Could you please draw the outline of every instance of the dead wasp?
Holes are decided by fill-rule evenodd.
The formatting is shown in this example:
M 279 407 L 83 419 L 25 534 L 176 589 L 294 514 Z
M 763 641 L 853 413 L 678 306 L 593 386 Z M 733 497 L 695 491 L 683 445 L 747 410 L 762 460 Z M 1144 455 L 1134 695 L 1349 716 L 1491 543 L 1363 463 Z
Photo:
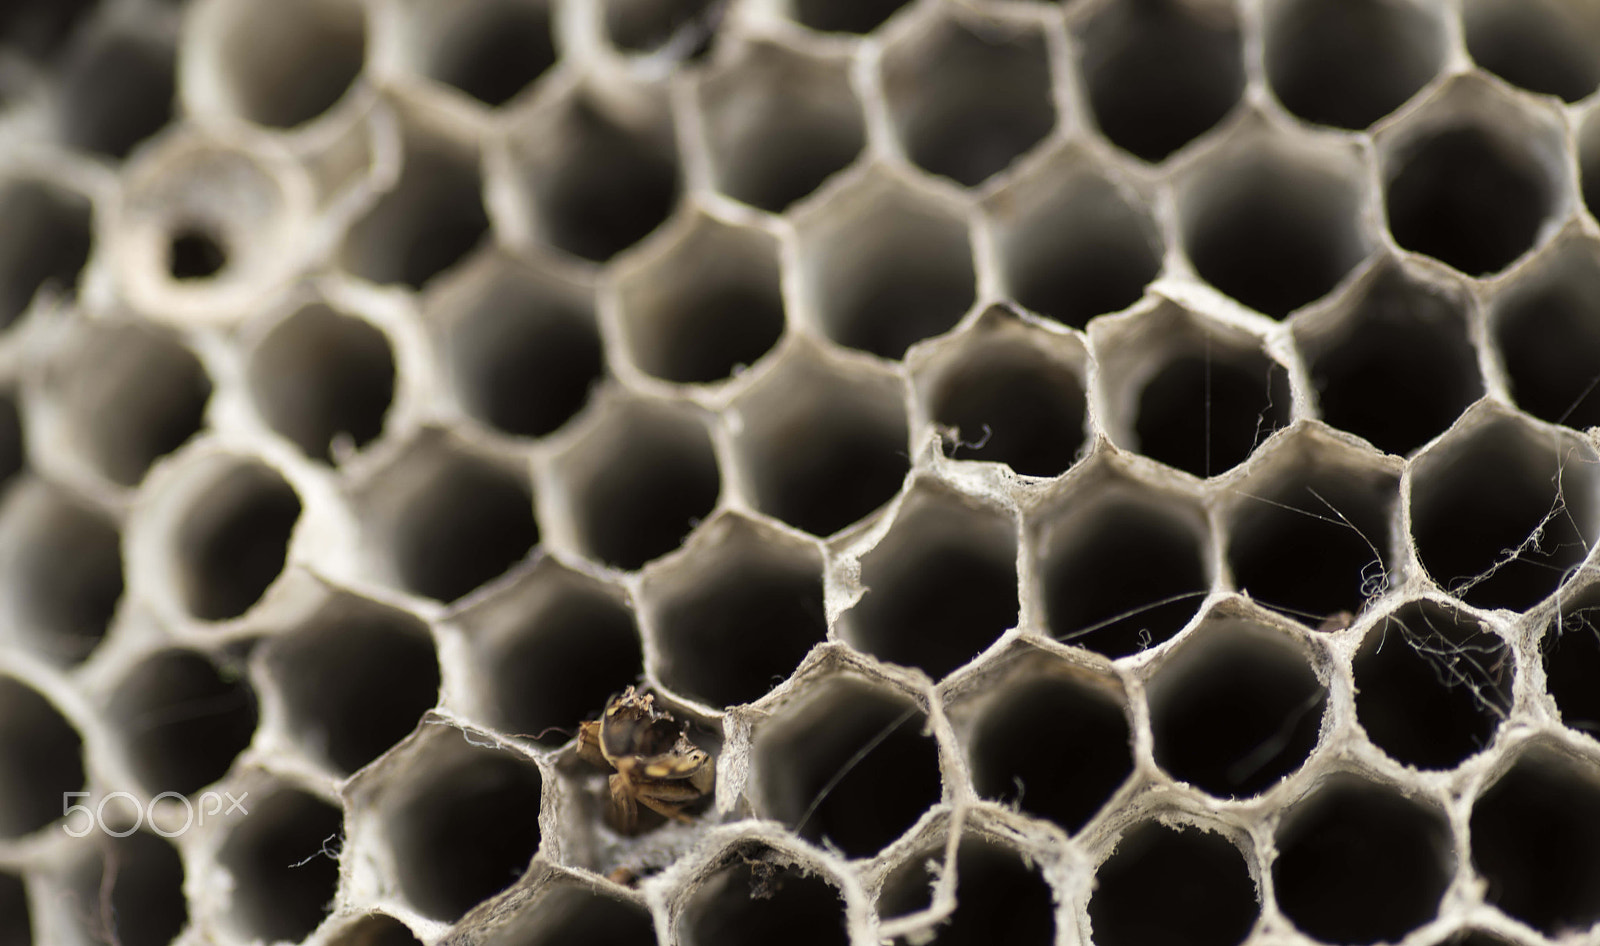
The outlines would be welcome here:
M 677 723 L 669 712 L 656 708 L 653 694 L 641 693 L 631 686 L 609 700 L 600 720 L 580 723 L 578 746 L 579 757 L 597 766 L 614 770 L 609 779 L 610 817 L 613 827 L 628 835 L 638 830 L 639 806 L 680 821 L 693 820 L 682 809 L 712 791 L 715 779 L 715 759 L 687 738 L 687 723 Z

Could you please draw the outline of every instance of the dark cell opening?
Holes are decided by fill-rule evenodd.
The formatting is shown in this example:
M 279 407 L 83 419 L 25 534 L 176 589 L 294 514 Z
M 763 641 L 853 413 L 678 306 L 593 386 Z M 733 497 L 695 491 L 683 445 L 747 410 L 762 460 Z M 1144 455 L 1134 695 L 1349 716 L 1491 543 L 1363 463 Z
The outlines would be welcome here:
M 1554 264 L 1555 269 L 1534 278 L 1534 285 L 1509 295 L 1501 305 L 1494 321 L 1494 334 L 1511 380 L 1512 392 L 1519 406 L 1540 418 L 1579 429 L 1600 425 L 1600 249 L 1585 243 L 1582 247 Z
M 1056 940 L 1052 891 L 1039 872 L 1012 852 L 976 839 L 962 839 L 956 859 L 957 907 L 951 918 L 934 929 L 928 946 L 987 946 L 1001 942 L 1010 946 L 1047 946 Z M 928 854 L 913 859 L 887 877 L 879 905 L 882 916 L 896 916 L 927 907 L 932 878 L 927 868 Z
M 356 276 L 379 283 L 400 283 L 417 290 L 467 256 L 484 238 L 490 226 L 482 201 L 477 155 L 453 147 L 443 141 L 413 133 L 406 136 L 403 172 L 398 182 L 363 219 L 352 228 L 346 240 L 343 255 L 346 266 Z
M 1363 781 L 1353 776 L 1335 776 L 1289 812 L 1277 831 L 1278 857 L 1272 866 L 1278 905 L 1301 932 L 1329 944 L 1357 944 L 1396 941 L 1434 917 L 1454 869 L 1449 827 L 1441 813 L 1406 798 L 1392 789 Z
M 540 532 L 533 513 L 533 500 L 526 480 L 485 463 L 463 457 L 448 457 L 425 486 L 410 498 L 394 528 L 393 554 L 399 579 L 411 591 L 445 602 L 455 601 L 504 573 L 525 557 L 540 540 Z
M 1040 33 L 982 23 L 973 31 L 953 19 L 913 45 L 891 50 L 884 57 L 885 86 L 891 118 L 911 160 L 926 170 L 972 187 L 1001 171 L 1051 132 L 1056 120 L 1048 52 Z
M 560 249 L 586 259 L 602 263 L 641 240 L 668 218 L 677 202 L 680 188 L 678 161 L 669 136 L 651 138 L 612 122 L 589 103 L 581 100 L 569 112 L 563 127 L 555 133 L 559 146 L 554 167 L 530 169 L 529 181 L 535 192 L 538 212 L 544 226 L 543 237 Z
M 1142 454 L 1204 478 L 1223 472 L 1244 461 L 1263 440 L 1289 423 L 1292 403 L 1287 370 L 1258 350 L 1229 350 L 1221 347 L 1204 353 L 1181 355 L 1170 360 L 1153 375 L 1140 393 L 1134 428 Z
M 1389 226 L 1397 243 L 1405 249 L 1431 256 L 1469 275 L 1483 276 L 1503 269 L 1533 245 L 1541 226 L 1551 209 L 1553 187 L 1539 158 L 1517 142 L 1471 127 L 1458 127 L 1437 132 L 1408 146 L 1390 166 L 1385 195 Z
M 1438 73 L 1446 49 L 1442 25 L 1431 13 L 1400 0 L 1298 0 L 1283 5 L 1270 23 L 1265 47 L 1267 70 L 1274 92 L 1289 110 L 1308 121 L 1352 129 L 1363 129 L 1399 107 Z
M 348 927 L 329 941 L 334 946 L 420 946 L 420 942 L 403 923 L 392 917 L 381 914 L 369 914 Z
M 1537 747 L 1526 754 L 1474 803 L 1469 826 L 1474 866 L 1488 882 L 1487 901 L 1553 938 L 1589 927 L 1600 919 L 1600 901 L 1593 892 L 1600 887 L 1600 781 L 1591 766 Z
M 1201 8 L 1176 0 L 1107 5 L 1082 31 L 1083 64 L 1091 107 L 1101 130 L 1112 142 L 1146 161 L 1159 161 L 1215 125 L 1233 108 L 1245 85 L 1238 28 L 1230 13 L 1204 17 L 1196 15 Z M 1206 7 L 1208 13 L 1220 8 Z
M 1464 4 L 1465 41 L 1469 52 L 1479 65 L 1515 85 L 1537 93 L 1554 95 L 1570 103 L 1583 99 L 1600 88 L 1600 44 L 1595 38 L 1600 30 L 1600 16 L 1584 4 L 1514 0 L 1471 0 Z
M 184 870 L 179 855 L 169 842 L 151 833 L 137 832 L 122 838 L 96 838 L 103 847 L 70 874 L 72 913 L 80 922 L 80 931 L 92 942 L 114 943 L 123 946 L 167 946 L 188 923 L 188 911 L 183 892 Z M 107 806 L 108 816 L 117 807 Z M 9 942 L 1 935 L 0 945 Z M 127 828 L 113 827 L 119 833 Z
M 213 386 L 204 366 L 191 351 L 170 335 L 128 328 L 99 333 L 74 352 L 77 360 L 67 372 L 61 392 L 84 440 L 84 448 L 93 464 L 114 483 L 130 487 L 138 485 L 154 462 L 187 442 L 202 426 Z
M 1156 823 L 1143 823 L 1123 835 L 1111 857 L 1099 867 L 1088 909 L 1097 946 L 1136 946 L 1177 941 L 1192 946 L 1234 946 L 1246 937 L 1259 915 L 1256 888 L 1239 849 L 1225 837 L 1188 826 L 1178 830 Z
M 1369 635 L 1355 659 L 1356 708 L 1359 720 L 1371 740 L 1397 761 L 1424 769 L 1448 769 L 1487 746 L 1510 709 L 1514 667 L 1507 644 L 1468 615 L 1428 602 L 1415 602 L 1382 619 Z
M 605 23 L 607 32 L 617 46 L 625 51 L 645 53 L 670 45 L 701 54 L 715 33 L 724 10 L 723 5 L 714 0 L 605 0 Z
M 86 784 L 81 754 L 82 740 L 73 726 L 39 693 L 12 677 L 0 676 L 0 838 L 17 838 L 44 827 L 61 816 L 64 793 L 78 791 Z M 82 828 L 77 820 L 73 820 L 73 830 Z M 0 924 L 7 915 L 0 911 Z
M 157 131 L 171 120 L 174 100 L 174 51 L 164 43 L 149 41 L 130 36 L 108 36 L 101 42 L 84 47 L 66 63 L 58 88 L 58 117 L 64 142 L 70 145 L 117 158 L 125 157 L 134 146 Z
M 22 0 L 0 6 L 0 42 L 17 49 L 30 56 L 42 58 L 53 52 L 69 38 L 84 19 L 98 5 L 92 0 Z
M 42 182 L 15 181 L 0 187 L 0 329 L 8 326 L 25 311 L 41 289 L 70 295 L 75 293 L 77 280 L 91 250 L 91 206 L 85 197 Z
M 1050 820 L 1070 832 L 1077 832 L 1105 803 L 1129 775 L 1132 768 L 1129 726 L 1121 699 L 1111 691 L 1054 675 L 1041 676 L 1008 686 L 1003 696 L 985 711 L 974 730 L 969 750 L 975 788 L 980 795 L 1018 806 L 1025 812 Z
M 726 946 L 805 946 L 849 943 L 842 893 L 822 876 L 783 863 L 775 853 L 759 847 L 737 853 L 738 860 L 705 882 L 688 905 L 682 920 L 688 942 Z
M 850 858 L 871 856 L 905 832 L 941 795 L 936 745 L 923 731 L 927 721 L 922 710 L 902 698 L 855 683 L 840 684 L 801 711 L 803 715 L 767 733 L 757 751 L 768 811 L 810 842 L 835 844 Z
M 1219 290 L 1262 313 L 1278 319 L 1327 294 L 1366 255 L 1358 225 L 1358 197 L 1355 186 L 1313 170 L 1295 167 L 1284 159 L 1246 158 L 1214 172 L 1204 195 L 1196 198 L 1185 228 L 1185 245 L 1198 273 Z
M 146 659 L 123 680 L 112 699 L 112 717 L 126 741 L 127 756 L 144 788 L 152 795 L 170 791 L 188 795 L 221 778 L 252 739 L 257 720 L 256 696 L 239 666 L 217 666 L 196 652 L 170 650 Z
M 1312 341 L 1301 338 L 1323 419 L 1331 425 L 1363 437 L 1385 452 L 1402 455 L 1411 452 L 1447 428 L 1466 407 L 1484 394 L 1475 350 L 1468 335 L 1464 300 L 1408 279 L 1397 272 L 1387 273 L 1370 286 L 1331 337 Z
M 708 435 L 697 421 L 660 420 L 642 416 L 624 419 L 617 437 L 609 439 L 586 459 L 593 469 L 583 472 L 568 468 L 580 539 L 589 555 L 620 569 L 633 570 L 677 548 L 690 531 L 715 508 L 721 488 L 721 477 Z
M 1270 481 L 1244 485 L 1236 494 L 1242 503 L 1229 530 L 1227 557 L 1237 587 L 1259 602 L 1314 626 L 1340 611 L 1357 612 L 1389 586 L 1388 530 L 1399 497 L 1397 479 L 1390 473 L 1339 468 L 1331 462 L 1312 459 Z
M 584 887 L 561 885 L 549 891 L 512 924 L 507 935 L 491 940 L 493 946 L 651 946 L 657 943 L 653 922 L 648 911 L 637 903 L 609 896 Z
M 557 57 L 553 39 L 550 11 L 543 0 L 489 0 L 477 3 L 452 4 L 443 23 L 431 24 L 430 48 L 425 69 L 430 77 L 457 88 L 491 106 L 500 106 L 515 96 L 554 64 Z
M 1560 447 L 1507 419 L 1473 432 L 1454 449 L 1413 472 L 1411 526 L 1421 562 L 1436 582 L 1468 603 L 1480 607 L 1525 610 L 1555 591 L 1570 571 L 1584 559 L 1594 539 L 1586 453 L 1575 453 L 1571 446 Z
M 865 34 L 871 32 L 907 3 L 909 0 L 793 0 L 796 20 L 817 31 Z
M 861 562 L 861 580 L 868 589 L 865 597 L 844 617 L 852 642 L 881 659 L 921 669 L 937 680 L 970 661 L 1018 622 L 1015 524 L 1004 514 L 967 506 L 960 499 L 938 495 L 919 502 L 917 497 L 901 507 L 901 516 L 881 543 Z
M 410 616 L 352 599 L 342 599 L 298 631 L 273 643 L 273 666 L 288 705 L 289 726 L 307 753 L 329 763 L 342 774 L 351 773 L 370 762 L 413 729 L 424 712 L 433 707 L 438 698 L 439 670 L 426 626 Z
M 604 373 L 602 346 L 589 303 L 543 290 L 528 283 L 509 279 L 498 283 L 453 326 L 445 344 L 451 359 L 455 386 L 465 406 L 475 417 L 509 434 L 539 438 L 560 428 L 583 408 Z
M 1593 683 L 1600 678 L 1600 604 L 1594 592 L 1586 592 L 1576 601 L 1568 603 L 1547 625 L 1542 642 L 1542 657 L 1546 673 L 1546 688 L 1556 703 L 1566 726 L 1600 738 L 1600 688 Z
M 228 252 L 218 237 L 207 231 L 196 228 L 186 228 L 173 233 L 169 248 L 169 273 L 175 279 L 181 281 L 191 281 L 215 277 L 227 264 Z
M 6 872 L 0 872 L 0 946 L 29 946 L 33 943 L 32 926 L 26 888 L 21 878 Z
M 1188 622 L 1209 589 L 1200 538 L 1188 524 L 1160 510 L 1135 501 L 1125 500 L 1103 507 L 1046 550 L 1044 563 L 1045 607 L 1050 635 L 1059 640 L 1082 646 L 1114 658 L 1135 653 L 1168 640 Z
M 364 320 L 340 314 L 323 305 L 313 303 L 278 325 L 254 352 L 250 368 L 251 391 L 270 425 L 311 457 L 332 463 L 350 450 L 363 448 L 380 434 L 394 391 L 395 365 L 388 340 L 380 330 Z
M 1169 774 L 1220 798 L 1256 796 L 1299 768 L 1316 745 L 1327 694 L 1298 646 L 1282 631 L 1241 621 L 1206 623 L 1157 673 L 1148 686 L 1155 759 Z
M 217 478 L 190 507 L 176 537 L 175 555 L 182 576 L 184 596 L 190 612 L 201 620 L 218 621 L 241 616 L 257 603 L 284 567 L 289 541 L 302 509 L 297 493 L 275 472 L 260 464 L 245 462 Z
M 1076 328 L 1084 328 L 1093 316 L 1123 309 L 1138 301 L 1161 268 L 1160 240 L 1149 220 L 1131 206 L 1110 181 L 1092 177 L 1046 199 L 1041 207 L 1015 221 L 1001 240 L 1005 279 L 1015 300 L 1027 308 Z
M 1074 463 L 1084 441 L 1086 397 L 1082 384 L 1070 368 L 1028 344 L 968 346 L 957 363 L 939 377 L 930 397 L 933 422 L 956 431 L 956 441 L 946 440 L 943 450 L 952 458 L 1005 463 L 1022 475 L 1049 477 L 1063 472 Z
M 38 496 L 40 506 L 17 539 L 25 545 L 25 554 L 10 556 L 6 572 L 18 605 L 18 613 L 28 629 L 43 632 L 42 648 L 52 656 L 74 663 L 87 657 L 103 638 L 124 588 L 119 532 L 115 524 L 98 513 L 69 501 L 59 494 Z
M 7 483 L 24 468 L 27 461 L 25 432 L 15 392 L 0 392 L 0 485 Z
M 266 940 L 301 941 L 331 912 L 339 874 L 338 860 L 344 840 L 341 810 L 315 796 L 298 790 L 283 789 L 259 798 L 253 792 L 248 817 L 235 816 L 230 835 L 218 854 L 219 863 L 234 879 L 231 919 L 242 934 Z
M 283 128 L 298 126 L 324 113 L 339 100 L 364 68 L 366 27 L 362 4 L 353 0 L 292 0 L 267 6 L 248 4 L 236 5 L 218 56 L 244 117 L 256 123 Z
M 791 673 L 812 646 L 824 640 L 827 632 L 820 562 L 808 555 L 791 553 L 767 545 L 755 534 L 745 533 L 714 551 L 712 561 L 692 565 L 702 576 L 663 599 L 656 623 L 663 655 L 662 679 L 667 687 L 713 705 L 732 705 L 756 701 Z
M 503 752 L 476 750 L 470 753 L 458 751 L 452 760 L 427 768 L 425 783 L 412 788 L 406 801 L 391 812 L 389 829 L 395 848 L 402 890 L 425 915 L 450 922 L 517 881 L 524 874 L 540 843 L 539 815 L 542 780 L 532 763 Z

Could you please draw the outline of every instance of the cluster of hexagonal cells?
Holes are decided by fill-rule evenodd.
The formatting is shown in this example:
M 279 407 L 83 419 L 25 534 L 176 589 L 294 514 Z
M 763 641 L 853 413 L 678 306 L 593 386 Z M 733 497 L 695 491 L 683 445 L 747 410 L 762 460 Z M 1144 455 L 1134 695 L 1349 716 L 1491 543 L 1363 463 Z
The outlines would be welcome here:
M 6 491 L 0 524 L 0 943 L 213 941 L 825 942 L 934 934 L 939 942 L 1232 943 L 1293 928 L 1324 942 L 1535 942 L 1600 920 L 1600 702 L 1599 587 L 1585 569 L 1600 523 L 1600 392 L 1600 23 L 1555 0 L 920 0 L 189 0 L 76 0 L 0 10 L 0 103 L 0 283 Z M 695 822 L 623 839 L 601 824 L 603 783 L 566 746 L 575 724 L 642 677 L 721 755 L 720 783 Z M 87 787 L 109 829 L 127 836 L 66 837 L 57 796 Z M 184 824 L 207 787 L 250 796 L 249 815 Z M 635 889 L 600 879 L 618 866 L 644 878 Z

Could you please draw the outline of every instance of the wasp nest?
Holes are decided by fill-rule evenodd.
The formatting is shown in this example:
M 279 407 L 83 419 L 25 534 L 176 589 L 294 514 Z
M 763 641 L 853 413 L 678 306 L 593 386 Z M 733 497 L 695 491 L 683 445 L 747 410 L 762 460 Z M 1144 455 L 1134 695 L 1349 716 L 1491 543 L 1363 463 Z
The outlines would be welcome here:
M 633 944 L 1369 944 L 1512 946 L 1595 941 L 1600 913 L 1600 440 L 1600 5 L 1580 0 L 17 0 L 0 9 L 0 633 L 0 944 Z M 635 729 L 605 730 L 606 706 L 633 707 Z

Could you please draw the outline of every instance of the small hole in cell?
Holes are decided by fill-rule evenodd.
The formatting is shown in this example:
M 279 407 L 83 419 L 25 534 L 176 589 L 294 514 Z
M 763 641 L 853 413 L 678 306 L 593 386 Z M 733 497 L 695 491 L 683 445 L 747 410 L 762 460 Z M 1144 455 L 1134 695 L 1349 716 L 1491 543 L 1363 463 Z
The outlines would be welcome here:
M 146 659 L 124 678 L 111 698 L 112 712 L 136 776 L 151 795 L 170 792 L 188 795 L 221 778 L 252 739 L 258 718 L 255 693 L 238 666 L 218 666 L 198 653 L 171 649 Z
M 58 108 L 62 137 L 68 144 L 115 158 L 125 158 L 133 147 L 166 125 L 172 118 L 175 70 L 173 49 L 164 42 L 114 35 L 83 47 L 65 64 L 58 88 L 59 102 Z
M 1287 370 L 1256 348 L 1232 346 L 1207 340 L 1204 352 L 1180 354 L 1163 364 L 1139 392 L 1134 430 L 1141 454 L 1203 478 L 1231 469 L 1248 458 L 1262 441 L 1289 424 L 1292 402 Z
M 210 231 L 199 227 L 186 227 L 175 231 L 170 240 L 168 258 L 169 273 L 173 279 L 185 282 L 206 279 L 217 276 L 228 263 L 228 252 L 217 235 Z
M 1497 306 L 1492 329 L 1510 379 L 1513 396 L 1520 407 L 1541 419 L 1579 429 L 1600 425 L 1600 321 L 1593 316 L 1600 310 L 1600 244 L 1580 243 L 1568 249 L 1541 273 L 1527 275 L 1525 283 L 1511 290 Z
M 268 423 L 312 458 L 332 463 L 366 446 L 380 434 L 395 388 L 395 361 L 384 332 L 364 320 L 341 314 L 322 304 L 310 304 L 276 326 L 254 351 L 248 374 L 252 393 Z
M 1131 735 L 1122 699 L 1103 686 L 1081 682 L 1065 674 L 1042 674 L 1008 684 L 1000 697 L 984 711 L 973 730 L 968 751 L 975 788 L 982 796 L 1018 806 L 1024 812 L 1052 821 L 1067 831 L 1076 833 L 1100 810 L 1132 772 Z
M 1047 478 L 1063 472 L 1074 463 L 1085 439 L 1086 393 L 1078 375 L 1066 364 L 1027 344 L 965 345 L 957 361 L 938 378 L 930 397 L 933 422 L 955 432 L 955 441 L 945 440 L 944 453 L 952 458 L 1007 463 L 1016 473 Z
M 298 941 L 312 932 L 331 911 L 339 875 L 339 860 L 344 840 L 342 814 L 338 808 L 307 792 L 284 788 L 271 793 L 253 792 L 248 817 L 236 817 L 216 859 L 231 877 L 233 894 L 230 921 L 240 934 L 268 941 Z
M 1256 887 L 1240 850 L 1227 837 L 1190 826 L 1174 827 L 1148 821 L 1123 833 L 1112 856 L 1099 866 L 1088 910 L 1097 946 L 1142 946 L 1149 943 L 1180 942 L 1194 946 L 1232 946 L 1244 940 L 1259 916 Z M 1152 909 L 1152 898 L 1159 898 L 1160 909 Z
M 524 558 L 541 538 L 534 516 L 532 494 L 524 477 L 512 474 L 486 462 L 459 455 L 445 455 L 425 482 L 415 487 L 394 522 L 390 549 L 397 578 L 410 591 L 444 602 L 456 601 L 500 576 Z
M 69 874 L 70 891 L 64 894 L 75 907 L 71 914 L 79 920 L 79 932 L 90 942 L 116 943 L 120 946 L 167 946 L 188 923 L 188 910 L 182 887 L 185 872 L 178 854 L 171 844 L 157 835 L 141 831 L 119 838 L 111 836 L 101 839 L 94 853 Z M 109 825 L 108 829 L 119 833 L 127 828 Z M 107 816 L 118 809 L 115 805 L 106 807 Z M 0 936 L 0 944 L 9 942 Z
M 1291 112 L 1309 121 L 1349 129 L 1363 129 L 1399 107 L 1433 78 L 1442 65 L 1446 46 L 1444 28 L 1437 15 L 1402 0 L 1296 0 L 1283 4 L 1269 23 L 1265 50 L 1268 76 L 1274 92 Z
M 30 946 L 34 941 L 27 890 L 21 877 L 6 871 L 0 871 L 0 944 L 7 946 Z
M 20 180 L 0 185 L 0 219 L 7 223 L 0 235 L 0 328 L 8 326 L 28 308 L 40 290 L 73 295 L 92 246 L 92 208 L 87 198 L 45 182 Z
M 870 33 L 906 4 L 909 0 L 792 0 L 794 17 L 803 25 L 818 31 L 863 34 Z
M 1571 104 L 1600 89 L 1600 25 L 1600 14 L 1590 5 L 1549 0 L 1467 0 L 1463 10 L 1466 46 L 1472 57 L 1481 67 L 1520 87 L 1537 93 L 1553 95 Z
M 1015 946 L 1047 946 L 1055 941 L 1054 895 L 1036 867 L 1011 850 L 974 838 L 960 840 L 956 860 L 956 909 L 951 916 L 932 930 L 928 946 L 988 946 L 997 942 Z M 928 864 L 936 861 L 937 852 L 914 858 L 888 875 L 879 904 L 879 914 L 886 917 L 900 915 L 927 908 L 934 878 Z
M 193 616 L 210 622 L 240 617 L 259 601 L 284 568 L 291 535 L 303 509 L 294 489 L 275 472 L 257 462 L 241 463 L 214 480 L 190 505 L 175 537 L 175 553 L 185 602 Z
M 476 0 L 455 3 L 436 11 L 440 17 L 423 25 L 429 47 L 424 56 L 424 70 L 429 77 L 458 89 L 492 107 L 505 104 L 550 68 L 556 60 L 551 14 L 547 0 Z
M 65 793 L 79 791 L 85 784 L 81 736 L 45 697 L 18 679 L 0 675 L 0 838 L 15 838 L 32 833 L 62 816 Z M 0 924 L 8 914 L 0 912 Z
M 573 884 L 557 883 L 491 940 L 490 946 L 656 946 L 657 940 L 651 914 L 642 905 Z
M 821 875 L 784 863 L 775 852 L 755 844 L 736 853 L 736 861 L 705 880 L 691 899 L 680 922 L 686 943 L 708 946 L 800 946 L 849 943 L 843 897 L 839 890 Z

